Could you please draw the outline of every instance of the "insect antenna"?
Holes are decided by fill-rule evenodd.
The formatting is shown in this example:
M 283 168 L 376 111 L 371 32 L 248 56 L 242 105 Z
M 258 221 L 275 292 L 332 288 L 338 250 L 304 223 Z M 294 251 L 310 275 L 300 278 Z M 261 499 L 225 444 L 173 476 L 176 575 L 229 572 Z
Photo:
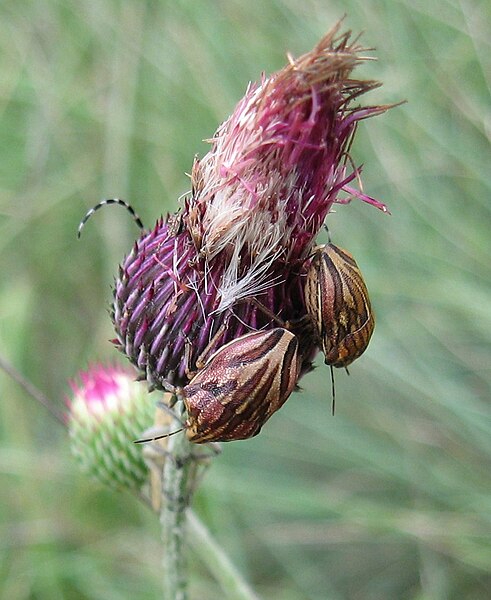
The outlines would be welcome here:
M 184 427 L 169 433 L 149 438 L 135 440 L 134 442 L 135 444 L 139 444 L 146 443 L 159 440 L 165 438 L 167 438 L 183 431 L 185 429 Z
M 82 230 L 85 224 L 90 217 L 98 210 L 104 206 L 113 204 L 123 206 L 131 215 L 133 219 L 140 229 L 144 229 L 144 226 L 140 218 L 131 205 L 123 200 L 116 198 L 112 198 L 103 200 L 90 209 L 83 218 L 80 223 L 78 227 L 77 238 L 81 239 L 80 238 Z

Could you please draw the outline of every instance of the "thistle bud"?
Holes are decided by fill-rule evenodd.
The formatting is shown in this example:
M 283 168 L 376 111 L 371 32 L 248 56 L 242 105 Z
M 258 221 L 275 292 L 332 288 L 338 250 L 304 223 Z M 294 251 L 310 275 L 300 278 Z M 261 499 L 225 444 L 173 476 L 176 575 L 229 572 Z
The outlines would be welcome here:
M 133 443 L 153 422 L 155 407 L 149 396 L 145 385 L 135 380 L 135 374 L 132 369 L 97 364 L 78 374 L 78 382 L 71 382 L 72 393 L 71 398 L 67 400 L 68 410 L 68 424 L 72 452 L 83 470 L 104 484 L 113 487 L 139 491 L 148 479 L 148 469 L 144 461 L 141 447 Z

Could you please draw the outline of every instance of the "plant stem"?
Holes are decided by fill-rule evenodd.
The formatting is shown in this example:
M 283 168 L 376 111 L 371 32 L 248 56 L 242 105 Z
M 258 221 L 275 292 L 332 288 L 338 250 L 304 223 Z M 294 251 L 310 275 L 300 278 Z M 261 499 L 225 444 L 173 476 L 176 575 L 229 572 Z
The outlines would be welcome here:
M 160 517 L 164 550 L 163 562 L 164 586 L 164 600 L 187 600 L 187 583 L 188 579 L 186 551 L 186 510 L 189 505 L 195 471 L 195 462 L 192 456 L 192 448 L 184 433 L 168 438 L 167 445 L 168 457 L 164 464 L 162 480 L 162 497 Z
M 27 394 L 37 401 L 42 404 L 59 423 L 66 427 L 66 423 L 62 412 L 37 388 L 28 380 L 21 375 L 16 369 L 1 356 L 0 357 L 0 368 L 4 371 L 25 390 Z
M 205 563 L 209 570 L 221 587 L 226 596 L 227 600 L 257 600 L 259 598 L 242 578 L 240 574 L 223 550 L 213 538 L 208 530 L 192 511 L 188 509 L 187 514 L 187 522 L 189 533 L 189 543 L 200 558 Z
M 163 600 L 186 600 L 188 579 L 187 560 L 187 549 L 191 546 L 223 590 L 225 598 L 229 600 L 259 600 L 243 579 L 223 550 L 213 538 L 207 529 L 189 507 L 194 489 L 199 479 L 199 472 L 207 464 L 206 456 L 199 457 L 196 445 L 190 443 L 184 433 L 165 438 L 164 452 L 167 458 L 163 464 L 160 509 L 160 516 L 164 554 L 163 558 L 164 590 Z

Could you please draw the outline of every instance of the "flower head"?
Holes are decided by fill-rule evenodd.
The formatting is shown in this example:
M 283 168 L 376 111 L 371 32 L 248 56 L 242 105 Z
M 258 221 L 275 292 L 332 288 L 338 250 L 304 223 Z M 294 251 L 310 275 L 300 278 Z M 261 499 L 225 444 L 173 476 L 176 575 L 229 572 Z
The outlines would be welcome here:
M 148 478 L 148 469 L 143 459 L 142 448 L 132 443 L 153 423 L 154 405 L 149 399 L 146 387 L 135 380 L 135 374 L 133 369 L 95 364 L 84 372 L 80 372 L 76 381 L 71 382 L 72 396 L 67 400 L 68 410 L 68 423 L 72 452 L 84 470 L 103 483 L 115 487 L 140 489 Z
M 162 388 L 165 382 L 183 384 L 189 380 L 188 373 L 211 341 L 214 349 L 252 330 L 277 327 L 279 320 L 290 323 L 291 330 L 298 335 L 302 372 L 307 371 L 318 348 L 305 323 L 304 281 L 316 235 L 334 203 L 348 203 L 354 196 L 386 211 L 384 205 L 351 186 L 359 178 L 360 169 L 354 166 L 348 151 L 359 120 L 386 111 L 387 106 L 362 107 L 356 103 L 360 95 L 378 86 L 378 82 L 353 79 L 352 71 L 363 59 L 362 48 L 349 32 L 339 35 L 337 25 L 308 53 L 297 59 L 290 58 L 288 66 L 255 84 L 251 84 L 232 114 L 219 128 L 211 141 L 211 149 L 202 160 L 195 159 L 192 172 L 192 189 L 181 212 L 157 223 L 153 229 L 144 233 L 122 265 L 115 289 L 113 317 L 118 338 L 116 342 L 153 385 Z

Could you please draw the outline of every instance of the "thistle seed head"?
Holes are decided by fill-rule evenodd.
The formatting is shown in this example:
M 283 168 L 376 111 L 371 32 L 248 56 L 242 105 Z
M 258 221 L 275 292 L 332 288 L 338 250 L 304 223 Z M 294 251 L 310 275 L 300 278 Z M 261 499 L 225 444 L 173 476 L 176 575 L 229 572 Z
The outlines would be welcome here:
M 307 371 L 318 348 L 308 330 L 304 293 L 304 282 L 316 236 L 334 203 L 346 203 L 356 197 L 386 211 L 386 206 L 352 187 L 361 175 L 348 153 L 358 121 L 387 110 L 388 106 L 359 106 L 357 97 L 379 85 L 376 81 L 354 79 L 351 72 L 363 60 L 364 48 L 347 32 L 339 35 L 339 24 L 325 36 L 313 50 L 297 59 L 289 57 L 288 66 L 255 84 L 251 84 L 231 115 L 219 128 L 211 141 L 211 150 L 201 160 L 195 159 L 191 175 L 192 189 L 179 213 L 158 221 L 153 229 L 142 234 L 123 263 L 115 286 L 113 316 L 119 347 L 156 388 L 165 388 L 165 382 L 185 386 L 198 358 L 213 339 L 214 349 L 250 331 L 279 326 L 271 314 L 290 324 L 290 329 L 299 336 L 299 353 L 303 372 Z

